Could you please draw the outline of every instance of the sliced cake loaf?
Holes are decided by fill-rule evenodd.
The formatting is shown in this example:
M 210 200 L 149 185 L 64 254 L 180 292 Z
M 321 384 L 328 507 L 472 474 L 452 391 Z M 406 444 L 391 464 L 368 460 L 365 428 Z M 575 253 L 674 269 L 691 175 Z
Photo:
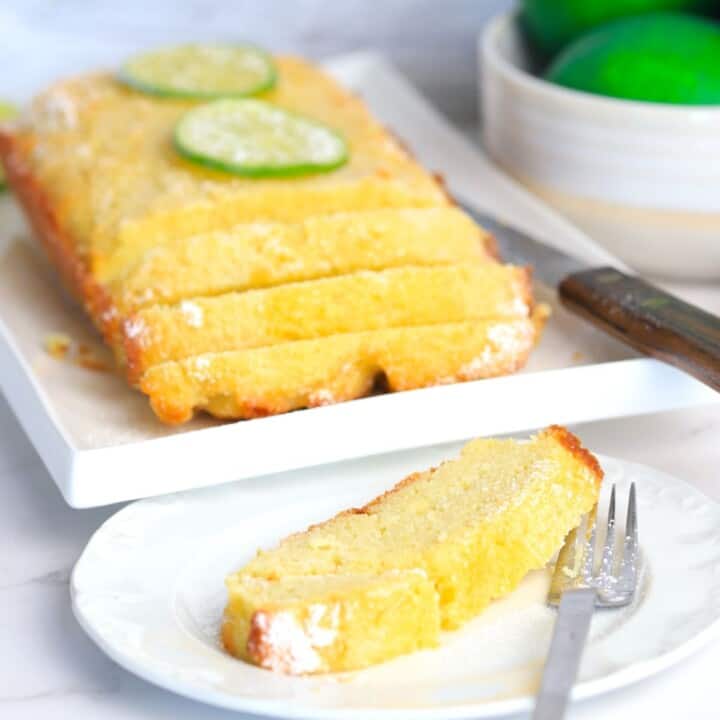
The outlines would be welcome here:
M 173 149 L 173 134 L 179 120 L 198 105 L 195 101 L 144 94 L 102 72 L 58 82 L 36 99 L 21 123 L 0 129 L 0 152 L 9 181 L 50 257 L 115 352 L 131 383 L 150 395 L 152 406 L 163 421 L 182 422 L 201 409 L 225 418 L 244 418 L 358 397 L 379 386 L 403 389 L 511 372 L 522 366 L 538 333 L 540 312 L 533 308 L 527 270 L 499 265 L 490 238 L 450 201 L 440 181 L 423 168 L 370 114 L 362 101 L 312 64 L 296 58 L 274 58 L 279 82 L 261 100 L 317 121 L 345 137 L 348 162 L 328 172 L 291 177 L 243 177 L 191 162 Z M 456 330 L 465 322 L 471 330 L 465 336 Z
M 525 442 L 509 440 L 476 440 L 465 446 L 459 458 L 405 479 L 392 490 L 360 509 L 350 510 L 282 541 L 275 549 L 264 551 L 227 581 L 229 597 L 222 634 L 225 646 L 233 654 L 268 668 L 291 673 L 327 672 L 360 668 L 420 646 L 430 647 L 438 642 L 437 628 L 456 629 L 494 600 L 513 590 L 528 572 L 545 566 L 563 542 L 564 537 L 596 503 L 603 473 L 596 459 L 566 430 L 555 425 Z M 408 597 L 408 623 L 400 620 L 390 627 L 381 619 L 397 616 L 397 605 Z M 375 578 L 376 585 L 368 586 L 368 577 Z

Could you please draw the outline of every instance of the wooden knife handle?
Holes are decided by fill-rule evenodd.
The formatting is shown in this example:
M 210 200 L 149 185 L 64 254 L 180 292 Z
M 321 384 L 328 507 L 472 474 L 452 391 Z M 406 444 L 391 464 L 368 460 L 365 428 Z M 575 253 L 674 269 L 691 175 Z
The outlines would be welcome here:
M 642 353 L 668 362 L 691 374 L 714 389 L 720 392 L 720 318 L 686 302 L 636 277 L 630 276 L 610 267 L 605 267 L 572 274 L 564 279 L 558 288 L 561 301 L 573 312 L 582 316 Z

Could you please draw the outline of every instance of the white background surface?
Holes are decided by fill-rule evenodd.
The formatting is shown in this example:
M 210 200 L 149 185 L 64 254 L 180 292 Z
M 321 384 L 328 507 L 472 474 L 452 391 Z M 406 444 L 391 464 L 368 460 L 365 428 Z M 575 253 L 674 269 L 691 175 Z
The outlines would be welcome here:
M 242 716 L 211 709 L 158 690 L 119 669 L 87 640 L 71 615 L 67 583 L 70 569 L 91 534 L 114 510 L 73 511 L 63 503 L 35 452 L 0 397 L 0 703 L 0 717 L 15 720 L 92 720 L 96 718 L 140 720 L 228 720 Z M 370 46 L 386 49 L 448 111 L 463 122 L 472 117 L 474 101 L 473 78 L 473 39 L 483 16 L 506 3 L 477 0 L 386 0 L 382 3 L 341 0 L 335 2 L 266 0 L 225 2 L 142 2 L 104 3 L 39 0 L 4 0 L 0 9 L 0 60 L 3 64 L 0 93 L 22 95 L 23 73 L 22 48 L 14 41 L 13 12 L 29 18 L 41 32 L 81 33 L 110 48 L 168 40 L 172 37 L 230 37 L 236 32 L 274 47 L 302 50 L 317 56 Z M 652 465 L 682 477 L 720 501 L 720 409 L 713 407 L 596 424 L 575 428 L 593 450 Z M 629 717 L 668 720 L 679 717 L 706 720 L 720 716 L 716 674 L 720 663 L 720 644 L 715 644 L 673 671 L 603 699 L 577 704 L 569 716 L 574 720 L 616 720 Z M 719 289 L 697 287 L 681 289 L 690 297 L 720 312 Z M 71 50 L 56 59 L 58 68 L 78 62 Z

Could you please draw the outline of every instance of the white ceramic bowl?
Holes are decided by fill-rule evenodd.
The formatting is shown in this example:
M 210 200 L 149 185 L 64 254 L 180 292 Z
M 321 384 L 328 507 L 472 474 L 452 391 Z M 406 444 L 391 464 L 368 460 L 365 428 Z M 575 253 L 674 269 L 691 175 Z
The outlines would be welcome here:
M 492 158 L 517 179 L 639 272 L 674 277 L 702 279 L 720 278 L 720 108 L 682 107 L 611 99 L 558 87 L 530 73 L 527 54 L 513 13 L 495 18 L 485 29 L 480 40 L 481 103 L 484 145 Z

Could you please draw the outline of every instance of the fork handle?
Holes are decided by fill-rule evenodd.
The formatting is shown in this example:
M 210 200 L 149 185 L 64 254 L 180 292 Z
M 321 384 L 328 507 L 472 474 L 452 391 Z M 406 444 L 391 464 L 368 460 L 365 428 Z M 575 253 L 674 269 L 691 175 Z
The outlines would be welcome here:
M 557 618 L 549 651 L 544 668 L 532 720 L 560 720 L 564 717 L 570 693 L 576 678 L 595 603 L 596 593 L 594 589 L 584 588 L 575 590 L 568 590 L 563 593 L 559 606 Z

